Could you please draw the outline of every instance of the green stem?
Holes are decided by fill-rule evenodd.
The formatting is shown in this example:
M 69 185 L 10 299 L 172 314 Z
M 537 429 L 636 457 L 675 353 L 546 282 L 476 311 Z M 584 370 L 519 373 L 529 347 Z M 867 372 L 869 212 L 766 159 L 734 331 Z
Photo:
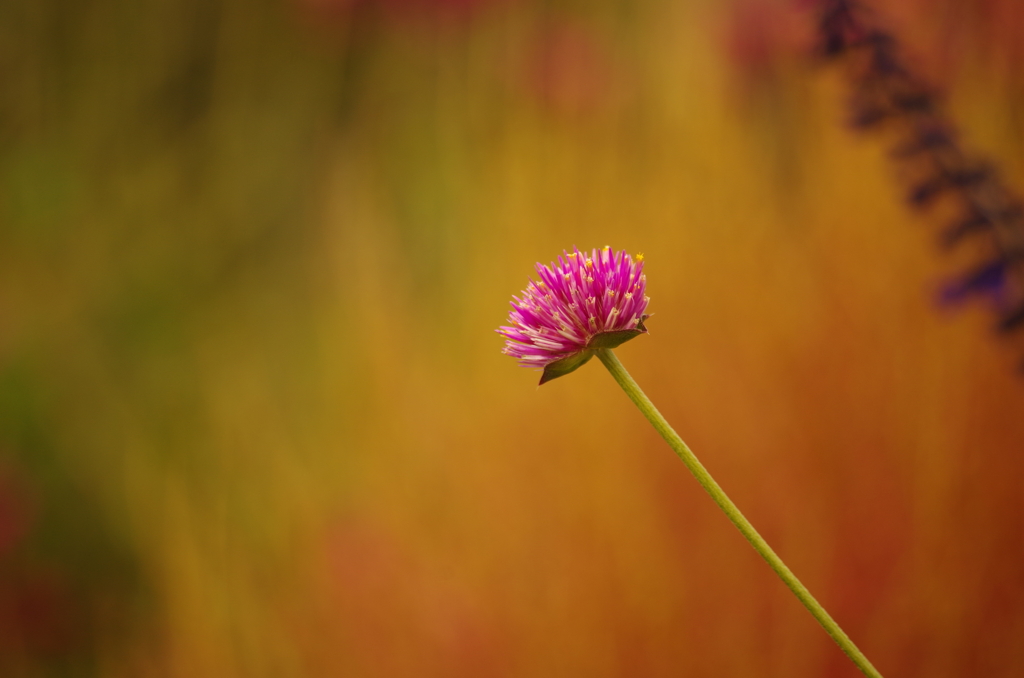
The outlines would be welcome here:
M 643 392 L 610 349 L 597 349 L 596 354 L 618 383 L 643 414 L 677 454 L 702 486 L 744 536 L 853 662 L 865 675 L 874 678 L 883 677 L 846 634 L 772 549 L 735 505 Z

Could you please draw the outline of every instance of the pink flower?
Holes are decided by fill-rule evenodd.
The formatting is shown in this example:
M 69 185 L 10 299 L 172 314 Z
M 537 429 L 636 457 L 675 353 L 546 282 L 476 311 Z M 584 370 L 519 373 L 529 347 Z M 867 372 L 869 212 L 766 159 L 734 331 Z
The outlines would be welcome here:
M 510 325 L 501 327 L 496 331 L 507 339 L 503 353 L 516 358 L 522 366 L 544 368 L 541 384 L 575 370 L 591 358 L 595 349 L 615 347 L 647 331 L 644 325 L 649 297 L 645 296 L 646 277 L 643 273 L 643 255 L 637 255 L 636 261 L 624 251 L 613 252 L 609 246 L 586 254 L 575 248 L 548 266 L 536 264 L 539 281 L 531 281 L 520 297 L 513 297 Z

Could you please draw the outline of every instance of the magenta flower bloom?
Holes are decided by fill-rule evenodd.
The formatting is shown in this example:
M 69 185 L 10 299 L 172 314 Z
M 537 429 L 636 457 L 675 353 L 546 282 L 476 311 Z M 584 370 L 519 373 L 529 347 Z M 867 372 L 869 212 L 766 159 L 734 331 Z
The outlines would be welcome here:
M 496 331 L 507 339 L 503 353 L 516 358 L 522 366 L 544 368 L 540 384 L 575 370 L 590 359 L 595 349 L 615 347 L 647 331 L 644 325 L 649 297 L 645 296 L 646 277 L 643 273 L 643 254 L 638 254 L 635 261 L 625 251 L 613 252 L 609 246 L 586 254 L 575 248 L 548 266 L 537 263 L 538 281 L 531 281 L 520 297 L 514 297 L 509 318 L 510 326 L 502 326 Z

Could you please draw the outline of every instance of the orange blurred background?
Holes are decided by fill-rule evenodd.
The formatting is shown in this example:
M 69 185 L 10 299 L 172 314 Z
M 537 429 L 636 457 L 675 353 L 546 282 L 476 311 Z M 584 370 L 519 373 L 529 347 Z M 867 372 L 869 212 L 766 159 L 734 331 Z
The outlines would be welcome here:
M 1016 373 L 1021 343 L 995 335 L 983 305 L 954 312 L 936 306 L 935 291 L 971 257 L 939 252 L 936 220 L 910 212 L 884 137 L 850 131 L 843 70 L 814 60 L 814 3 L 785 1 L 271 0 L 6 0 L 0 12 L 0 676 L 154 677 L 835 677 L 860 675 L 714 505 L 597 363 L 538 389 L 536 375 L 501 355 L 496 329 L 537 261 L 550 262 L 563 248 L 612 246 L 646 254 L 652 331 L 617 354 L 754 524 L 886 676 L 1024 676 L 1024 380 Z M 903 1 L 885 15 L 921 69 L 943 89 L 966 140 L 999 164 L 1010 186 L 1024 187 L 1024 76 L 1017 42 L 1024 20 L 1011 1 Z

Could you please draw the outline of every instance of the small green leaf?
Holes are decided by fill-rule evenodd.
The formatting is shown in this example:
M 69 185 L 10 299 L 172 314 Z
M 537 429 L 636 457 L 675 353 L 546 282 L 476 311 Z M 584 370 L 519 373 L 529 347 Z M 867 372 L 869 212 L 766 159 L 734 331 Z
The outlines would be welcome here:
M 610 348 L 614 348 L 644 333 L 643 331 L 636 329 L 600 333 L 592 337 L 587 344 L 587 349 Z
M 617 347 L 641 334 L 647 333 L 647 329 L 643 323 L 651 316 L 644 314 L 637 322 L 635 329 L 601 333 L 596 335 L 591 338 L 587 345 L 586 349 L 613 348 Z
M 593 356 L 592 351 L 584 350 L 549 364 L 545 367 L 541 378 L 539 384 L 543 384 L 551 380 L 568 374 L 576 370 L 590 360 Z

